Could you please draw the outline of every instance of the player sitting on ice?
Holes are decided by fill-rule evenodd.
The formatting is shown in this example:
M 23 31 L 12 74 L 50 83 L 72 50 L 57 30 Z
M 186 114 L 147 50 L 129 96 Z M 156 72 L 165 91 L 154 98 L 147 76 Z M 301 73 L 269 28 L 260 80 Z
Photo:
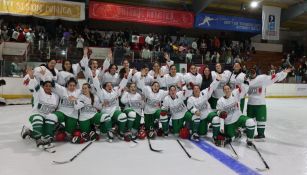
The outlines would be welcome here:
M 121 98 L 121 102 L 125 105 L 124 113 L 127 115 L 128 119 L 127 124 L 127 128 L 132 134 L 132 139 L 136 139 L 137 135 L 138 135 L 138 131 L 140 127 L 141 116 L 142 114 L 142 110 L 144 106 L 144 102 L 143 98 L 140 94 L 136 92 L 137 90 L 136 83 L 132 83 L 128 85 L 128 91 L 124 92 L 124 93 Z
M 47 136 L 47 138 L 43 135 L 45 119 L 47 115 L 55 111 L 58 105 L 59 98 L 58 95 L 52 92 L 52 87 L 53 85 L 51 77 L 45 76 L 41 79 L 42 83 L 42 88 L 38 81 L 34 77 L 34 71 L 28 68 L 24 83 L 29 89 L 33 94 L 33 101 L 32 114 L 29 119 L 32 126 L 32 130 L 27 128 L 23 127 L 21 134 L 23 139 L 30 137 L 37 141 L 36 142 L 37 147 L 41 148 L 45 148 L 52 147 L 51 141 Z
M 164 110 L 161 110 L 161 103 L 166 96 L 168 95 L 168 91 L 167 91 L 160 89 L 160 86 L 158 82 L 154 81 L 151 85 L 151 87 L 145 85 L 146 76 L 147 72 L 146 69 L 142 69 L 141 72 L 141 77 L 139 80 L 138 86 L 141 90 L 145 98 L 144 117 L 145 124 L 145 128 L 148 134 L 147 134 L 149 138 L 153 138 L 156 134 L 156 130 L 159 129 L 159 119 L 162 124 L 162 128 L 164 136 L 168 136 L 168 118 L 166 114 L 168 112 Z
M 259 75 L 257 76 L 255 69 L 251 69 L 250 72 L 249 90 L 248 93 L 247 114 L 248 116 L 256 119 L 257 123 L 257 131 L 258 135 L 256 137 L 255 135 L 255 140 L 264 141 L 265 139 L 265 133 L 264 135 L 266 121 L 267 119 L 267 114 L 265 98 L 265 88 L 270 85 L 278 81 L 281 81 L 286 78 L 287 74 L 291 72 L 291 68 L 289 68 L 285 70 L 276 74 L 270 75 L 272 76 L 266 75 Z
M 78 121 L 79 121 L 76 126 L 75 132 L 73 134 L 72 142 L 75 143 L 82 143 L 89 140 L 98 140 L 99 137 L 95 130 L 92 127 L 94 124 L 95 128 L 100 126 L 100 130 L 102 134 L 107 133 L 108 138 L 110 143 L 111 141 L 112 143 L 113 138 L 111 118 L 109 114 L 101 112 L 98 112 L 98 110 L 102 110 L 101 102 L 97 96 L 92 93 L 91 87 L 88 83 L 84 83 L 82 86 L 82 93 L 75 102 L 74 107 L 79 113 Z
M 244 85 L 242 89 L 239 86 L 236 90 L 231 91 L 230 85 L 226 84 L 223 89 L 225 96 L 221 97 L 218 101 L 217 104 L 217 110 L 220 118 L 221 124 L 221 128 L 220 130 L 223 135 L 220 135 L 219 135 L 215 138 L 214 138 L 216 146 L 221 146 L 225 139 L 223 136 L 224 135 L 225 136 L 230 139 L 228 141 L 232 141 L 236 135 L 236 131 L 239 127 L 243 127 L 246 128 L 247 141 L 247 145 L 250 146 L 252 145 L 252 141 L 254 137 L 254 135 L 255 123 L 253 119 L 243 115 L 240 109 L 240 101 L 241 97 L 245 94 L 249 87 Z
M 127 76 L 127 73 L 120 83 L 119 86 L 113 87 L 111 82 L 107 82 L 107 83 L 103 85 L 103 88 L 101 88 L 98 78 L 96 76 L 93 80 L 93 83 L 95 88 L 97 92 L 97 95 L 102 103 L 101 105 L 102 107 L 102 111 L 107 114 L 111 116 L 111 121 L 112 119 L 113 124 L 117 124 L 119 129 L 119 138 L 123 140 L 124 138 L 126 141 L 130 141 L 131 137 L 131 133 L 126 131 L 126 127 L 127 117 L 125 113 L 121 112 L 121 110 L 119 104 L 119 97 L 121 96 L 123 89 L 126 87 L 128 79 L 127 81 L 128 74 Z
M 177 93 L 177 88 L 174 86 L 170 86 L 169 91 L 169 95 L 164 98 L 162 109 L 165 110 L 169 110 L 171 115 L 173 132 L 175 136 L 179 136 L 179 133 L 182 128 L 189 123 L 192 131 L 191 139 L 197 141 L 199 140 L 198 131 L 199 124 L 200 120 L 200 116 L 198 112 L 193 114 L 188 110 L 184 102 L 186 98 L 192 95 L 192 90 L 188 90 L 178 91 Z
M 201 136 L 205 136 L 207 134 L 208 126 L 209 123 L 212 123 L 213 129 L 213 137 L 217 136 L 219 132 L 219 128 L 216 126 L 219 126 L 219 118 L 217 117 L 217 113 L 212 110 L 208 100 L 213 92 L 217 87 L 218 86 L 221 79 L 221 75 L 218 75 L 215 80 L 211 83 L 209 87 L 201 91 L 200 92 L 200 87 L 196 84 L 193 88 L 193 96 L 189 97 L 187 102 L 187 106 L 193 115 L 200 117 L 200 121 L 198 130 L 198 134 Z M 198 137 L 197 134 L 194 134 L 193 138 L 190 138 L 194 140 Z
M 45 125 L 46 136 L 48 136 L 52 141 L 54 138 L 55 133 L 56 129 L 56 126 L 61 126 L 62 123 L 65 123 L 65 131 L 70 135 L 72 135 L 74 130 L 76 129 L 76 127 L 78 120 L 78 114 L 74 107 L 74 105 L 77 99 L 81 93 L 81 90 L 76 88 L 77 84 L 77 82 L 74 78 L 70 78 L 72 79 L 69 79 L 65 87 L 62 86 L 57 83 L 55 83 L 55 87 L 53 88 L 53 92 L 57 94 L 60 98 L 59 106 L 57 110 L 57 111 L 54 112 L 46 116 Z M 64 141 L 66 134 L 63 130 L 61 131 L 57 131 L 55 138 L 56 141 Z

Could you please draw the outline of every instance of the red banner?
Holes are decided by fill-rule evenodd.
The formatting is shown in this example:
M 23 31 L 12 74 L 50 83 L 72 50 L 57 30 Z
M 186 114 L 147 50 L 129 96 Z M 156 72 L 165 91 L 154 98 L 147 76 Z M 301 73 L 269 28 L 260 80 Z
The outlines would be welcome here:
M 109 3 L 98 2 L 90 1 L 89 8 L 89 18 L 100 20 L 124 21 L 135 22 L 157 25 L 169 26 L 173 26 L 183 28 L 192 28 L 194 24 L 194 14 L 191 12 L 180 11 L 154 8 L 142 7 L 126 5 L 119 4 Z

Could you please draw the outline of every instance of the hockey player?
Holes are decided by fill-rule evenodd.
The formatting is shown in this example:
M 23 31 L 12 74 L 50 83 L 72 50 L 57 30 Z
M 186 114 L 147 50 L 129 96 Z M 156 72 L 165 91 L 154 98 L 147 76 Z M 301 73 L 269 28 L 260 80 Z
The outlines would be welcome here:
M 162 90 L 161 91 L 160 86 L 158 82 L 152 82 L 151 87 L 145 85 L 146 70 L 143 69 L 141 72 L 141 77 L 139 83 L 139 87 L 142 91 L 142 95 L 144 95 L 145 99 L 144 115 L 145 127 L 148 133 L 148 136 L 152 138 L 156 135 L 155 129 L 158 129 L 156 125 L 157 124 L 159 123 L 159 119 L 162 124 L 162 129 L 164 133 L 164 137 L 168 135 L 168 122 L 167 111 L 163 110 L 162 112 L 161 109 L 161 103 L 166 96 L 168 95 L 168 91 Z
M 126 127 L 127 117 L 125 113 L 121 112 L 121 110 L 119 106 L 119 98 L 122 94 L 122 90 L 126 87 L 127 83 L 127 78 L 128 74 L 121 81 L 119 86 L 113 88 L 112 83 L 108 82 L 104 84 L 102 89 L 100 88 L 100 84 L 98 79 L 97 77 L 93 79 L 93 83 L 96 90 L 99 98 L 102 103 L 101 105 L 103 109 L 102 111 L 107 114 L 111 116 L 111 120 L 118 125 L 119 129 L 119 135 L 120 139 L 129 139 L 131 138 L 131 134 L 130 132 L 126 132 Z
M 52 77 L 52 80 L 56 82 L 57 80 L 57 76 L 59 71 L 55 68 L 56 62 L 56 60 L 55 59 L 52 59 L 48 60 L 48 61 L 47 65 L 42 65 L 38 67 L 34 68 L 34 76 L 36 79 L 36 80 L 40 82 L 41 81 L 47 77 Z
M 137 88 L 135 83 L 131 83 L 128 87 L 128 91 L 123 94 L 121 98 L 121 102 L 125 105 L 124 113 L 126 114 L 128 118 L 127 123 L 127 127 L 128 131 L 131 131 L 132 135 L 132 139 L 135 139 L 137 135 L 138 130 L 139 130 L 142 113 L 142 109 L 144 108 L 144 101 L 142 97 L 138 92 L 137 94 Z
M 153 68 L 151 71 L 150 70 L 148 74 L 153 77 L 153 81 L 157 81 L 159 84 L 161 89 L 167 90 L 166 89 L 166 85 L 165 78 L 164 74 L 161 69 L 160 63 L 156 62 L 155 63 L 154 61 Z
M 190 89 L 191 89 L 193 85 L 196 85 L 201 86 L 202 82 L 202 76 L 197 72 L 197 68 L 193 63 L 190 67 L 190 72 L 186 73 L 183 78 L 184 78 L 185 84 L 189 90 Z
M 238 87 L 242 89 L 242 87 L 246 77 L 246 74 L 242 72 L 242 68 L 241 63 L 238 63 L 238 62 L 234 64 L 233 68 L 233 72 L 230 77 L 230 81 L 229 82 L 232 89 L 234 89 L 238 88 Z M 240 109 L 243 114 L 245 102 L 245 94 L 244 94 L 239 98 L 241 98 L 240 103 Z
M 222 67 L 223 66 L 219 63 L 218 62 L 215 66 L 215 71 L 212 71 L 211 73 L 213 81 L 219 75 L 221 75 L 221 79 L 222 78 L 219 83 L 218 87 L 214 90 L 212 94 L 212 98 L 210 98 L 209 102 L 212 108 L 212 109 L 216 109 L 216 107 L 218 99 L 224 96 L 223 88 L 225 84 L 227 84 L 230 78 L 231 74 L 231 72 L 227 70 L 223 70 Z
M 171 115 L 172 122 L 173 132 L 176 136 L 179 136 L 179 133 L 180 129 L 184 127 L 184 123 L 185 123 L 189 122 L 191 127 L 192 133 L 191 139 L 196 140 L 200 139 L 197 133 L 200 120 L 200 115 L 197 115 L 200 113 L 198 113 L 194 115 L 189 111 L 188 110 L 184 102 L 186 98 L 192 95 L 192 91 L 190 90 L 177 91 L 177 89 L 174 85 L 169 88 L 169 95 L 165 97 L 163 101 L 163 105 L 161 109 L 167 111 L 169 110 Z M 162 113 L 161 116 L 163 117 L 167 117 L 166 113 Z
M 225 95 L 218 100 L 217 105 L 217 109 L 219 116 L 221 120 L 221 127 L 220 131 L 231 141 L 236 135 L 236 131 L 239 127 L 243 127 L 246 128 L 247 141 L 247 145 L 250 146 L 252 145 L 252 141 L 254 137 L 254 135 L 255 123 L 253 119 L 243 115 L 240 109 L 240 103 L 241 97 L 245 94 L 248 89 L 248 86 L 242 86 L 242 88 L 239 87 L 232 91 L 230 87 L 230 85 L 226 84 L 223 89 Z M 214 138 L 215 142 L 216 145 L 221 146 L 221 142 L 225 139 L 221 136 L 217 136 L 219 137 Z
M 113 139 L 113 134 L 111 130 L 112 128 L 112 124 L 110 115 L 106 113 L 96 111 L 98 110 L 102 110 L 101 102 L 98 97 L 91 92 L 91 86 L 87 83 L 86 83 L 82 85 L 82 93 L 74 103 L 74 107 L 76 111 L 77 109 L 79 114 L 78 121 L 79 126 L 77 126 L 76 130 L 73 134 L 72 142 L 75 143 L 81 143 L 85 141 L 92 140 L 97 140 L 97 134 L 95 130 L 93 130 L 91 126 L 94 125 L 97 127 L 100 126 L 100 132 L 103 134 L 107 133 L 108 138 L 111 143 Z M 80 132 L 77 131 L 80 129 Z M 97 81 L 99 81 L 98 78 Z
M 176 68 L 175 64 L 174 66 L 173 64 L 171 67 L 170 65 L 170 70 L 169 74 L 166 74 L 165 77 L 165 81 L 167 89 L 171 86 L 176 86 L 178 90 L 181 90 L 182 87 L 185 83 L 183 79 L 183 77 L 181 73 L 177 73 Z
M 108 69 L 109 70 L 105 71 L 102 75 L 102 71 L 100 75 L 101 80 L 101 84 L 103 85 L 108 82 L 111 82 L 113 87 L 118 86 L 120 82 L 121 81 L 118 73 L 117 72 L 118 68 L 117 65 L 113 64 L 111 64 Z
M 32 126 L 32 130 L 28 129 L 24 127 L 21 134 L 23 139 L 24 139 L 29 136 L 30 137 L 36 140 L 36 146 L 42 148 L 51 146 L 51 141 L 53 141 L 49 139 L 44 137 L 44 125 L 46 116 L 51 113 L 55 111 L 58 105 L 59 96 L 52 92 L 52 78 L 47 76 L 42 76 L 41 83 L 42 81 L 42 88 L 39 83 L 34 76 L 34 72 L 32 69 L 28 69 L 27 72 L 27 78 L 26 82 L 28 82 L 27 86 L 28 86 L 29 90 L 33 93 L 33 103 L 32 114 L 29 119 L 30 122 Z M 42 71 L 41 74 L 43 75 Z
M 60 97 L 60 100 L 58 110 L 46 116 L 45 124 L 46 136 L 48 136 L 52 141 L 53 139 L 56 126 L 57 123 L 62 124 L 60 123 L 65 123 L 65 130 L 68 134 L 72 135 L 74 130 L 75 130 L 77 125 L 78 119 L 78 114 L 76 110 L 74 109 L 74 105 L 77 99 L 81 93 L 81 90 L 76 88 L 77 84 L 77 82 L 74 78 L 70 78 L 67 83 L 66 88 L 56 83 L 54 88 L 53 91 L 54 92 Z
M 62 65 L 62 71 L 60 71 L 57 75 L 57 83 L 62 86 L 66 86 L 67 83 L 70 78 L 74 78 L 76 81 L 77 79 L 78 74 L 81 70 L 81 68 L 79 63 L 75 64 L 72 64 L 70 60 L 65 60 Z
M 150 86 L 151 85 L 153 81 L 153 77 L 152 76 L 148 74 L 149 70 L 149 69 L 147 65 L 143 65 L 140 72 L 134 72 L 133 70 L 132 77 L 132 82 L 135 82 L 136 83 L 138 88 L 142 87 L 141 83 L 140 85 L 141 79 L 144 79 L 144 82 L 146 86 Z M 142 74 L 143 71 L 143 76 Z
M 258 135 L 254 137 L 257 140 L 265 141 L 265 133 L 264 135 L 266 121 L 267 119 L 267 114 L 265 98 L 265 88 L 274 83 L 278 81 L 281 81 L 286 78 L 287 74 L 291 72 L 291 68 L 290 68 L 276 74 L 274 74 L 270 76 L 266 75 L 258 75 L 257 77 L 256 71 L 253 69 L 250 70 L 251 78 L 249 82 L 248 100 L 247 107 L 247 114 L 248 116 L 256 119 L 257 123 L 257 131 Z
M 110 60 L 112 56 L 112 52 L 109 53 L 107 58 L 104 61 L 103 66 L 102 68 L 98 68 L 98 62 L 95 60 L 89 60 L 89 58 L 91 51 L 90 52 L 89 48 L 84 48 L 84 54 L 82 59 L 80 62 L 81 68 L 84 74 L 86 80 L 92 87 L 93 85 L 93 78 L 98 77 L 99 77 L 100 80 L 106 70 L 109 68 L 110 64 Z
M 195 133 L 191 139 L 196 140 L 194 139 L 198 140 L 198 135 L 203 136 L 207 135 L 208 125 L 210 123 L 212 123 L 213 129 L 213 137 L 216 137 L 219 131 L 217 126 L 219 125 L 219 118 L 217 117 L 217 113 L 212 110 L 210 105 L 208 102 L 208 100 L 213 92 L 217 87 L 218 86 L 221 79 L 221 75 L 218 75 L 215 80 L 211 83 L 209 87 L 201 91 L 200 92 L 200 87 L 196 84 L 193 88 L 193 96 L 189 97 L 187 102 L 187 106 L 189 110 L 192 114 L 200 117 L 200 121 L 198 131 L 199 132 Z

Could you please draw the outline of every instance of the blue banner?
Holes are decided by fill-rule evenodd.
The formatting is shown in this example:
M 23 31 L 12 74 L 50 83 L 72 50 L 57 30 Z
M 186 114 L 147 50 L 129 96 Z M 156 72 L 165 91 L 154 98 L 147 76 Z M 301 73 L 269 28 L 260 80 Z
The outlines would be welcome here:
M 212 30 L 226 30 L 243 32 L 260 33 L 261 33 L 261 27 L 262 23 L 261 20 L 246 18 L 230 16 L 217 15 L 213 14 L 201 13 L 196 16 L 195 24 L 195 28 L 209 29 Z

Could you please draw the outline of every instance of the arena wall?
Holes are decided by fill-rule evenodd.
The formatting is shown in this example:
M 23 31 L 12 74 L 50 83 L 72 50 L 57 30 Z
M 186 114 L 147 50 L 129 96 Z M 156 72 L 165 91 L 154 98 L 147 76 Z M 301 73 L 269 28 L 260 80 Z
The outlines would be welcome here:
M 307 84 L 292 84 L 276 83 L 266 89 L 266 96 L 269 98 L 300 98 L 304 97 L 307 98 Z M 12 78 L 6 77 L 8 78 L 3 78 L 6 82 L 5 86 L 0 87 L 0 97 L 6 98 L 7 99 L 26 98 L 30 98 L 31 94 L 29 90 L 23 85 L 23 79 L 21 78 Z M 80 84 L 84 83 L 86 81 L 83 79 L 79 79 Z

